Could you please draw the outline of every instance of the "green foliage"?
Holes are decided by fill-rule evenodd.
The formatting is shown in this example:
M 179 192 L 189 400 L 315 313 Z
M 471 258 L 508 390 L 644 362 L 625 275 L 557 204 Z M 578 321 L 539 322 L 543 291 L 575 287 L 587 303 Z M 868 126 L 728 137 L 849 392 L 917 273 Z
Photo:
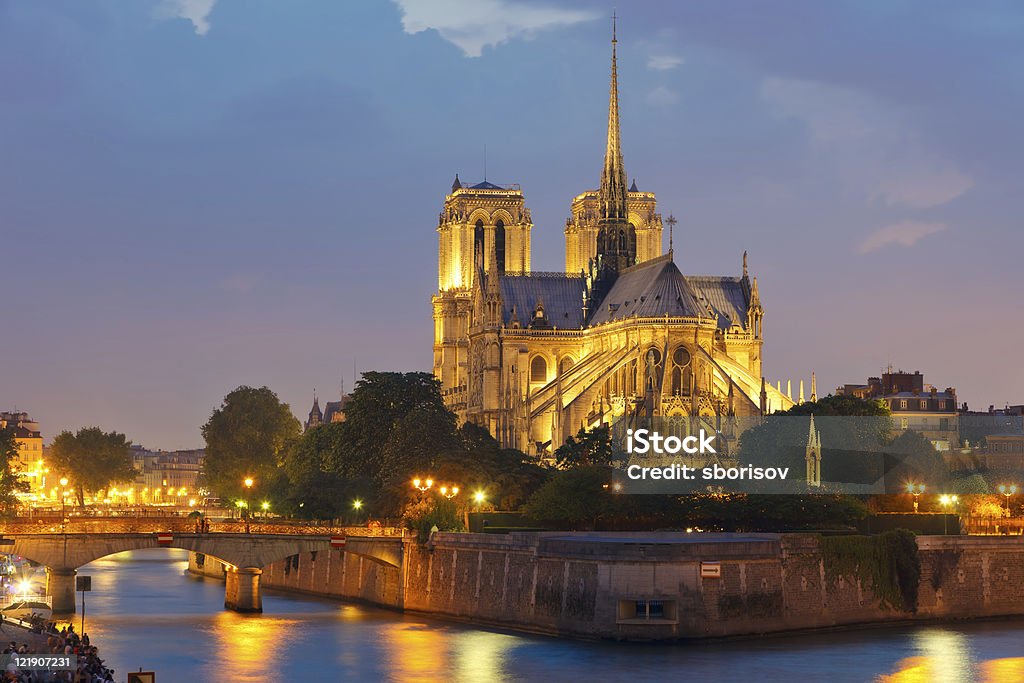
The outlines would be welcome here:
M 437 451 L 433 444 L 451 437 L 446 433 L 422 432 L 410 435 L 393 432 L 414 428 L 436 429 L 444 420 L 438 416 L 445 411 L 438 381 L 431 373 L 366 372 L 358 382 L 345 409 L 347 439 L 343 463 L 335 463 L 339 470 L 368 475 L 382 484 L 397 476 L 404 477 L 406 473 L 394 471 L 388 467 L 417 466 L 416 459 L 432 456 Z M 407 444 L 412 437 L 428 443 L 407 459 L 398 452 L 404 439 Z M 390 441 L 391 445 L 388 455 L 383 455 Z M 454 417 L 448 425 L 454 430 Z
M 532 518 L 545 521 L 562 523 L 572 528 L 584 526 L 592 528 L 600 519 L 610 516 L 615 512 L 619 496 L 604 487 L 609 484 L 611 477 L 609 468 L 592 465 L 584 465 L 555 473 L 527 502 L 524 511 Z
M 50 450 L 49 462 L 52 470 L 59 477 L 63 476 L 68 478 L 80 505 L 84 505 L 84 492 L 95 493 L 106 489 L 113 483 L 133 481 L 137 473 L 134 468 L 130 448 L 131 444 L 122 433 L 106 432 L 97 427 L 87 427 L 73 434 L 64 430 L 56 436 Z
M 825 537 L 820 540 L 821 554 L 827 580 L 834 581 L 843 576 L 858 580 L 878 598 L 882 607 L 913 613 L 917 610 L 919 584 L 921 575 L 921 563 L 915 538 L 912 532 L 900 529 L 873 536 L 847 536 Z
M 446 408 L 438 395 L 435 401 L 415 406 L 407 413 L 397 418 L 378 456 L 379 466 L 373 474 L 382 485 L 394 481 L 406 481 L 417 472 L 426 474 L 437 471 L 439 461 L 459 450 L 461 445 L 457 436 L 455 415 Z
M 567 469 L 586 466 L 608 466 L 611 462 L 613 453 L 609 425 L 603 424 L 590 430 L 581 429 L 575 436 L 568 437 L 562 446 L 553 453 L 559 469 Z
M 460 531 L 464 529 L 462 518 L 459 513 L 457 505 L 453 500 L 428 494 L 420 505 L 414 507 L 404 518 L 406 527 L 416 532 L 418 541 L 423 544 L 428 540 L 434 527 L 439 531 Z
M 911 482 L 926 485 L 928 490 L 941 490 L 949 475 L 949 470 L 942 456 L 928 439 L 918 432 L 911 430 L 901 432 L 885 449 L 897 463 L 887 475 L 887 490 L 896 493 L 904 493 L 906 483 Z
M 0 516 L 7 517 L 15 514 L 19 503 L 16 493 L 29 491 L 29 484 L 20 475 L 20 462 L 18 458 L 18 447 L 12 428 L 0 429 Z
M 789 495 L 707 494 L 687 496 L 682 499 L 685 525 L 709 531 L 748 532 L 760 531 L 775 532 L 835 529 L 847 529 L 868 515 L 867 507 L 860 501 L 853 497 L 834 494 Z
M 239 499 L 259 494 L 274 477 L 276 469 L 282 464 L 288 448 L 299 435 L 300 425 L 288 406 L 280 401 L 275 393 L 266 387 L 256 388 L 241 386 L 227 395 L 202 428 L 202 434 L 206 442 L 206 457 L 204 469 L 205 485 L 222 498 Z M 257 482 L 252 492 L 245 489 L 243 481 L 248 476 Z

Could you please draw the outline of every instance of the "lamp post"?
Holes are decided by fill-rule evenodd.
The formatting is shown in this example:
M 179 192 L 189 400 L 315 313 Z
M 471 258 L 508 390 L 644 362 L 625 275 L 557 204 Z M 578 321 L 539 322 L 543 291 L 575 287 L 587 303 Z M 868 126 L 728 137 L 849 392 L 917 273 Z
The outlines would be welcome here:
M 429 478 L 422 480 L 418 478 L 414 478 L 412 482 L 413 487 L 418 489 L 419 491 L 424 492 L 431 488 L 433 484 L 433 480 Z
M 944 510 L 950 506 L 955 507 L 959 499 L 957 495 L 944 494 L 940 496 L 940 504 L 943 506 Z M 944 512 L 943 516 L 944 526 L 944 535 L 948 535 L 948 513 Z
M 476 490 L 473 495 L 473 500 L 476 505 L 476 512 L 480 512 L 483 503 L 486 502 L 486 493 L 482 490 Z M 466 531 L 470 531 L 469 512 L 469 508 L 467 504 L 466 509 L 465 523 Z
M 62 533 L 66 533 L 66 488 L 69 482 L 69 481 L 66 477 L 62 477 L 59 481 L 61 488 L 61 502 L 62 524 Z
M 909 483 L 907 486 L 907 490 L 913 497 L 913 509 L 914 513 L 917 513 L 919 509 L 919 496 L 924 493 L 926 486 L 923 484 L 917 484 Z
M 1013 484 L 1009 485 L 999 485 L 998 488 L 999 492 L 1004 495 L 1006 503 L 1006 508 L 1007 516 L 1010 517 L 1010 497 L 1017 493 L 1018 487 Z
M 245 505 L 242 513 L 245 515 L 245 533 L 250 534 L 250 529 L 249 498 L 254 481 L 253 477 L 247 477 L 242 481 L 246 489 L 246 494 Z

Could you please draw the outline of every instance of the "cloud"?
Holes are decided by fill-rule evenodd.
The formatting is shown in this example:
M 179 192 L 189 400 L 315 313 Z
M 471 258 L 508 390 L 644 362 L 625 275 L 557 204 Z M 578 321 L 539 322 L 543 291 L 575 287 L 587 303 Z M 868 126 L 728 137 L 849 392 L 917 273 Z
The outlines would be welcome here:
M 411 35 L 434 28 L 445 40 L 455 45 L 468 57 L 480 57 L 484 48 L 497 46 L 519 37 L 529 38 L 541 31 L 558 29 L 597 19 L 601 14 L 591 11 L 527 4 L 513 0 L 430 0 L 394 0 L 402 12 L 403 31 Z
M 162 0 L 156 9 L 158 17 L 165 19 L 179 18 L 189 20 L 193 25 L 196 34 L 203 37 L 210 29 L 208 18 L 217 0 Z
M 645 98 L 646 102 L 653 106 L 670 106 L 675 104 L 679 101 L 680 97 L 676 91 L 672 90 L 665 86 L 658 86 L 648 92 Z
M 940 223 L 935 223 L 907 220 L 881 228 L 873 232 L 860 244 L 858 249 L 860 253 L 865 254 L 879 249 L 888 245 L 896 244 L 906 247 L 911 247 L 924 237 L 946 230 L 947 225 Z
M 685 63 L 684 59 L 675 55 L 663 54 L 653 54 L 649 56 L 647 67 L 652 70 L 669 70 L 674 69 Z
M 813 152 L 834 164 L 837 172 L 848 188 L 861 194 L 868 201 L 896 207 L 920 209 L 943 205 L 957 198 L 973 187 L 973 179 L 927 144 L 907 112 L 856 90 L 818 82 L 771 77 L 762 81 L 761 96 L 771 113 L 780 118 L 791 118 L 801 121 L 809 132 Z

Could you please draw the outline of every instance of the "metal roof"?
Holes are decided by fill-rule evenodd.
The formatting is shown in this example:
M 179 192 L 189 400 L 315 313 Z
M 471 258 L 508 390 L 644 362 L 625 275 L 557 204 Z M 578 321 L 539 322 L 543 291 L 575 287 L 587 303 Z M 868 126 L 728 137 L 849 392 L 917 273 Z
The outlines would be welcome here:
M 551 327 L 579 329 L 583 324 L 583 304 L 584 282 L 582 276 L 559 273 L 532 273 L 521 275 L 503 275 L 499 280 L 503 302 L 503 322 L 507 326 L 512 324 L 512 310 L 514 305 L 519 323 L 524 327 L 528 325 L 537 306 L 538 300 L 542 302 L 546 317 Z
M 699 300 L 710 305 L 718 320 L 718 328 L 727 329 L 736 323 L 745 328 L 747 320 L 747 311 L 749 307 L 749 291 L 748 286 L 741 277 L 717 276 L 685 276 L 686 280 Z
M 690 285 L 671 259 L 671 255 L 665 255 L 628 268 L 621 272 L 609 292 L 595 309 L 590 324 L 599 324 L 630 317 L 703 317 L 707 315 L 705 308 L 698 301 Z

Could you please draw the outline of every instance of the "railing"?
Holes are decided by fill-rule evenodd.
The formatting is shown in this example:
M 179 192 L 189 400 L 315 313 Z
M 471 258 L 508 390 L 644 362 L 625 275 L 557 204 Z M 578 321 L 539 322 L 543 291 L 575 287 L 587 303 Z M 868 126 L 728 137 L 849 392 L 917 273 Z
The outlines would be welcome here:
M 28 602 L 45 604 L 48 607 L 52 608 L 52 596 L 48 595 L 32 594 L 13 595 L 7 594 L 0 597 L 0 610 L 6 609 L 12 605 L 17 603 Z
M 966 534 L 973 535 L 1024 535 L 1024 517 L 988 517 L 966 516 L 961 518 L 961 524 Z
M 62 526 L 60 518 L 16 518 L 0 522 L 0 534 L 101 534 L 153 533 L 164 532 L 186 534 L 197 533 L 196 520 L 181 516 L 149 517 L 72 518 Z M 250 519 L 249 528 L 251 534 L 297 535 L 335 535 L 403 537 L 405 529 L 399 527 L 385 526 L 374 527 L 345 525 L 328 522 L 291 522 L 280 520 Z M 211 520 L 205 533 L 245 533 L 245 520 Z

